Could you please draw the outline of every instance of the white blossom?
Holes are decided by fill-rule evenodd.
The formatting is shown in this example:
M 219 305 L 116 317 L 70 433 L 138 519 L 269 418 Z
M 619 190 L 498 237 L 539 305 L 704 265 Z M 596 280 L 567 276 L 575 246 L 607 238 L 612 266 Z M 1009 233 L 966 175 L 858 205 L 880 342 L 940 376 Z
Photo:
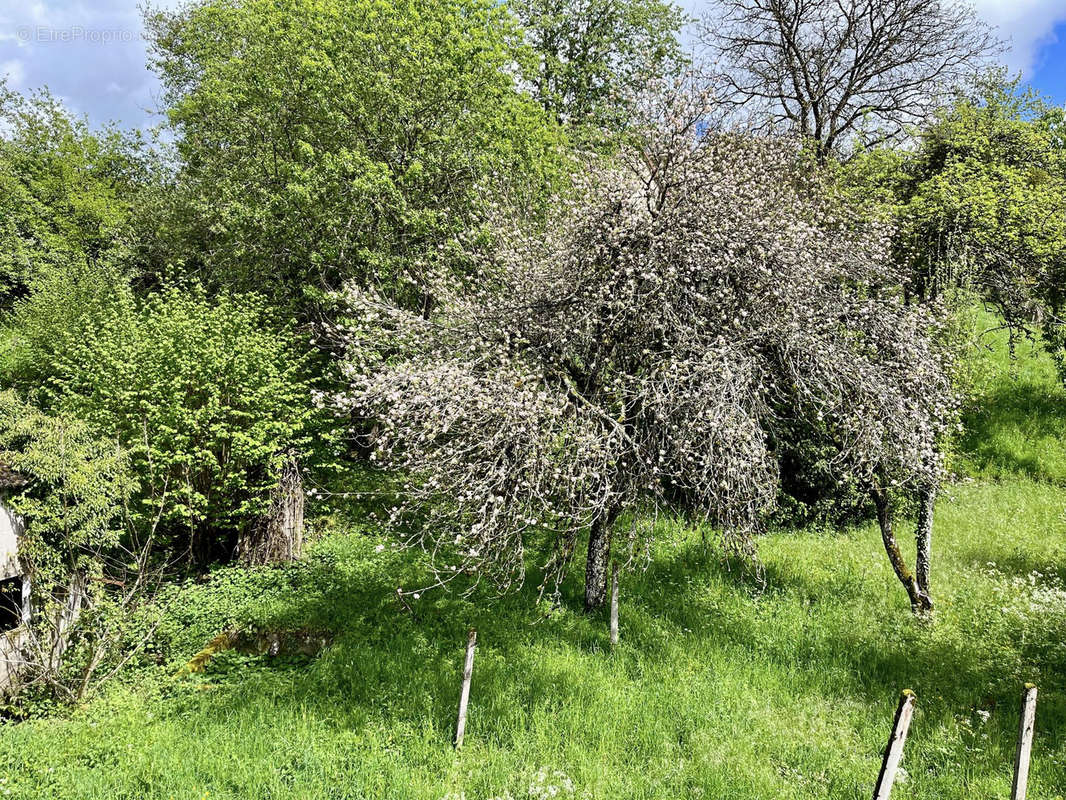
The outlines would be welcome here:
M 331 401 L 354 418 L 375 462 L 410 477 L 390 518 L 414 543 L 447 557 L 454 571 L 488 575 L 504 587 L 524 576 L 529 542 L 547 540 L 553 553 L 543 566 L 561 577 L 579 534 L 594 521 L 647 506 L 692 510 L 721 529 L 727 542 L 745 550 L 775 500 L 778 482 L 777 453 L 789 420 L 816 419 L 836 449 L 839 476 L 913 486 L 940 470 L 937 445 L 955 408 L 943 356 L 934 343 L 937 321 L 927 310 L 904 303 L 889 253 L 890 229 L 851 217 L 792 143 L 702 130 L 706 107 L 696 94 L 664 92 L 648 99 L 640 138 L 611 165 L 591 159 L 571 191 L 558 197 L 547 220 L 500 207 L 491 244 L 470 252 L 478 273 L 466 282 L 441 281 L 427 292 L 434 298 L 432 314 L 405 312 L 354 286 L 345 292 L 349 322 L 333 334 L 345 343 L 348 390 Z

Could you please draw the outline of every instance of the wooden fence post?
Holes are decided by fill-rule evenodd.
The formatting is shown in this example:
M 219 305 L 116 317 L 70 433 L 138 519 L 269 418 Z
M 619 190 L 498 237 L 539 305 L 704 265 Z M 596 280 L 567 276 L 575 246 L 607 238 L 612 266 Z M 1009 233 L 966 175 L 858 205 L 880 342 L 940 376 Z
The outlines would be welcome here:
M 461 748 L 464 738 L 471 681 L 477 634 L 475 628 L 469 631 L 462 681 L 462 685 L 454 744 L 456 749 Z
M 1035 725 L 1035 713 L 1037 697 L 1037 687 L 1030 683 L 1025 686 L 1023 695 L 1018 740 L 1015 759 L 1011 800 L 1025 800 L 1026 796 L 1030 757 Z
M 902 692 L 899 705 L 894 720 L 892 732 L 885 750 L 882 765 L 873 794 L 873 800 L 888 800 L 902 756 L 905 743 L 914 709 L 915 695 L 909 688 Z
M 613 565 L 610 605 L 610 644 L 613 646 L 617 645 L 619 640 L 619 622 L 618 618 L 619 612 L 619 567 L 616 560 Z

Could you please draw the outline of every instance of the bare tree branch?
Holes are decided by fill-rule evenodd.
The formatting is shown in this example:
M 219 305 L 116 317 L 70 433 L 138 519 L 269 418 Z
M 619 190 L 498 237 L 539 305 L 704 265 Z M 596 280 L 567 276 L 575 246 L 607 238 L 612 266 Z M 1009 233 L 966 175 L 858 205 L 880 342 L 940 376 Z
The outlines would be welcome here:
M 944 0 L 716 0 L 700 26 L 700 40 L 706 45 L 733 96 L 732 101 L 761 123 L 764 129 L 794 133 L 810 141 L 821 159 L 854 143 L 867 144 L 901 138 L 909 125 L 923 121 L 954 89 L 1001 49 L 1001 43 L 969 6 Z

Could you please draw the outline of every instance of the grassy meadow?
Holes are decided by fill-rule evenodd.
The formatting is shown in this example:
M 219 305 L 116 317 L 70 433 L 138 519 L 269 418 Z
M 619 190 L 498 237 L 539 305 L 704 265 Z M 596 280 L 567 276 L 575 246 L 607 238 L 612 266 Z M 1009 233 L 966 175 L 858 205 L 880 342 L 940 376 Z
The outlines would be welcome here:
M 516 596 L 427 594 L 408 612 L 394 599 L 396 585 L 415 586 L 423 573 L 418 557 L 393 550 L 378 531 L 357 522 L 332 519 L 299 566 L 250 574 L 227 568 L 171 594 L 147 659 L 84 708 L 0 726 L 0 797 L 69 800 L 325 798 L 605 798 L 862 798 L 872 790 L 900 689 L 912 688 L 918 699 L 897 799 L 1008 798 L 1021 688 L 1027 680 L 1040 685 L 1030 798 L 1066 797 L 1066 397 L 1045 357 L 1024 347 L 1012 378 L 1001 343 L 984 361 L 984 412 L 968 414 L 954 481 L 938 503 L 934 556 L 935 623 L 914 621 L 872 524 L 845 531 L 787 530 L 768 534 L 759 544 L 765 583 L 703 544 L 698 534 L 668 521 L 659 523 L 658 543 L 646 570 L 623 576 L 620 647 L 610 651 L 605 619 L 580 614 L 580 574 L 569 580 L 562 610 L 536 603 L 536 580 Z M 202 674 L 174 675 L 214 635 L 232 626 L 272 628 L 331 642 L 318 655 L 220 652 Z M 480 631 L 466 744 L 458 754 L 450 746 L 467 627 Z

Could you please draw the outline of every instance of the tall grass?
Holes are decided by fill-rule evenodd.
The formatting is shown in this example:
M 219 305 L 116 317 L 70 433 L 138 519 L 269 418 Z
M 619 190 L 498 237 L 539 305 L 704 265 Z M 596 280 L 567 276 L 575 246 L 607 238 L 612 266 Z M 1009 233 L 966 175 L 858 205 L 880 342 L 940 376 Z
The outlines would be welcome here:
M 964 415 L 965 430 L 960 443 L 959 469 L 991 480 L 1024 476 L 1040 481 L 1066 485 L 1066 396 L 1053 364 L 1040 341 L 1021 338 L 1017 343 L 1015 357 L 1012 361 L 1005 332 L 997 329 L 995 318 L 983 313 L 973 320 L 979 349 L 972 359 L 975 396 Z
M 1028 679 L 1041 686 L 1030 797 L 1066 796 L 1066 426 L 1059 414 L 1066 398 L 1041 360 L 1022 361 L 1014 383 L 997 351 L 985 410 L 970 414 L 958 468 L 971 476 L 947 488 L 938 507 L 933 573 L 938 615 L 931 626 L 914 622 L 872 525 L 839 532 L 780 531 L 759 542 L 766 583 L 760 585 L 743 565 L 724 561 L 691 530 L 664 520 L 649 567 L 622 579 L 622 644 L 611 652 L 604 618 L 581 615 L 579 582 L 568 582 L 561 610 L 537 604 L 534 588 L 510 597 L 427 595 L 409 613 L 393 598 L 397 584 L 414 585 L 422 568 L 416 556 L 392 550 L 376 531 L 340 523 L 316 543 L 309 561 L 296 568 L 248 574 L 229 569 L 174 593 L 167 622 L 156 637 L 157 665 L 143 665 L 91 705 L 57 717 L 0 726 L 0 796 L 73 799 L 332 798 L 858 798 L 870 793 L 900 689 L 913 688 L 919 700 L 895 798 L 1007 798 L 1021 687 Z M 221 653 L 203 673 L 175 679 L 173 674 L 216 633 L 235 624 L 333 632 L 333 643 L 315 658 Z M 467 626 L 480 630 L 466 745 L 458 754 L 450 747 Z

